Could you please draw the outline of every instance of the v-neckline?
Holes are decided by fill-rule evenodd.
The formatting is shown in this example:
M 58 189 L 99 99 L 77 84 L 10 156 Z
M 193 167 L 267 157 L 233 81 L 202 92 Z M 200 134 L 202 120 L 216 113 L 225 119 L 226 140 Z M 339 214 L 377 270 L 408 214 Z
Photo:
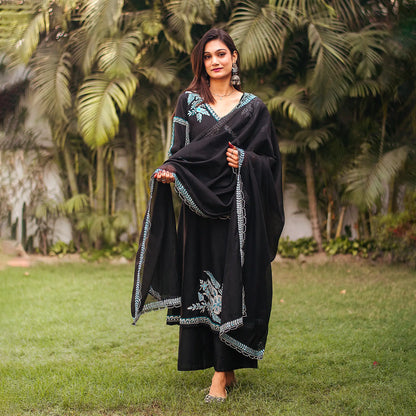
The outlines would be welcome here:
M 238 103 L 227 113 L 222 116 L 219 116 L 209 103 L 204 103 L 215 119 L 218 121 L 230 114 L 237 109 L 240 105 L 242 101 L 242 100 L 246 93 L 244 92 L 243 92 Z

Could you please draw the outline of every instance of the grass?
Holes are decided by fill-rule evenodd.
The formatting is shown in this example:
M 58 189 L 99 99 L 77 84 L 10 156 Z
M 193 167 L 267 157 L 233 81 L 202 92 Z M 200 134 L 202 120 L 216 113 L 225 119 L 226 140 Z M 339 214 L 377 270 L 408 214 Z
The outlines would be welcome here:
M 132 265 L 82 264 L 37 266 L 28 270 L 11 268 L 0 270 L 1 339 L 0 350 L 0 415 L 155 415 L 288 415 L 398 415 L 416 415 L 416 272 L 406 268 L 366 264 L 348 264 L 304 265 L 292 264 L 274 265 L 275 286 L 274 303 L 266 353 L 257 370 L 237 370 L 240 387 L 233 391 L 226 403 L 214 406 L 204 404 L 201 390 L 209 385 L 212 370 L 193 372 L 176 372 L 178 329 L 164 325 L 164 310 L 143 315 L 136 327 L 130 326 L 129 301 L 132 284 Z

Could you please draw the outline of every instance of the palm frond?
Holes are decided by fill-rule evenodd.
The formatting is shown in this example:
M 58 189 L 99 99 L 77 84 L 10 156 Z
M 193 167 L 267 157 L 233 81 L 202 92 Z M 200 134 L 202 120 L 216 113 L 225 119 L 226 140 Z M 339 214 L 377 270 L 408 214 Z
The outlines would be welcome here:
M 84 194 L 77 194 L 67 200 L 62 204 L 62 208 L 63 212 L 68 213 L 66 214 L 78 213 L 88 208 L 89 204 L 89 200 L 88 195 Z
M 120 37 L 108 39 L 101 44 L 97 53 L 98 67 L 101 70 L 115 77 L 128 75 L 131 71 L 139 47 L 142 42 L 142 35 L 140 31 L 132 31 L 134 32 L 129 32 Z
M 377 65 L 380 65 L 383 61 L 383 55 L 386 51 L 385 42 L 388 32 L 380 30 L 376 30 L 371 26 L 364 28 L 359 32 L 350 33 L 346 36 L 351 46 L 350 54 L 352 60 L 356 66 L 355 73 L 361 79 L 368 79 L 374 77 L 377 73 Z
M 282 49 L 287 29 L 287 19 L 284 13 L 279 14 L 277 9 L 269 5 L 263 7 L 250 0 L 243 0 L 236 8 L 231 18 L 230 35 L 233 37 L 240 52 L 240 57 L 243 68 L 252 68 L 263 64 L 270 61 L 273 57 L 278 56 Z
M 278 95 L 270 99 L 267 104 L 270 111 L 277 110 L 284 116 L 297 123 L 300 127 L 305 128 L 310 126 L 312 119 L 311 112 L 304 98 L 304 89 L 296 85 L 291 85 Z
M 35 15 L 27 27 L 24 33 L 22 38 L 17 42 L 16 46 L 16 50 L 13 54 L 14 57 L 21 62 L 27 64 L 37 47 L 40 41 L 40 36 L 41 34 L 49 31 L 49 15 L 47 10 L 43 10 L 36 15 Z
M 37 102 L 44 114 L 46 114 L 53 123 L 67 122 L 67 111 L 71 106 L 70 80 L 71 78 L 71 57 L 69 53 L 64 51 L 56 41 L 52 43 L 44 43 L 37 51 L 30 64 L 33 72 L 33 76 L 31 82 L 31 88 Z
M 171 0 L 167 5 L 168 16 L 167 19 L 167 24 L 165 28 L 165 35 L 171 45 L 180 51 L 187 52 L 189 53 L 193 47 L 193 42 L 191 34 L 191 29 L 194 24 L 199 24 L 204 25 L 209 24 L 213 24 L 215 19 L 217 2 L 216 0 Z
M 28 2 L 2 1 L 0 7 L 0 50 L 10 52 L 13 47 L 15 47 L 16 42 L 23 37 L 24 33 L 34 14 L 35 6 L 32 2 Z
M 115 33 L 121 15 L 123 4 L 123 0 L 86 0 L 82 10 L 81 19 L 90 36 L 94 36 L 102 39 L 106 35 Z
M 54 215 L 58 214 L 60 210 L 59 203 L 55 200 L 51 198 L 43 198 L 41 202 L 34 207 L 34 214 L 35 218 L 40 219 L 45 219 L 50 215 Z
M 357 81 L 350 87 L 349 94 L 350 97 L 362 97 L 360 98 L 372 96 L 374 97 L 378 96 L 382 93 L 383 89 L 382 85 L 377 81 L 369 79 L 361 80 Z
M 96 74 L 87 78 L 81 87 L 78 96 L 79 103 L 78 105 L 79 127 L 85 142 L 92 148 L 103 145 L 113 138 L 118 130 L 119 122 L 117 111 L 125 111 L 129 101 L 135 92 L 137 84 L 137 78 L 131 74 L 122 78 L 110 79 L 103 74 Z
M 78 67 L 85 76 L 91 73 L 91 70 L 96 60 L 97 52 L 99 45 L 99 39 L 95 36 L 91 36 L 84 26 L 72 32 L 69 38 L 67 48 L 71 53 L 74 66 Z
M 301 144 L 303 148 L 307 148 L 311 150 L 316 150 L 325 143 L 331 139 L 332 135 L 330 130 L 332 126 L 328 126 L 318 129 L 310 129 L 302 130 L 296 133 L 294 137 L 294 141 Z
M 163 86 L 167 86 L 171 84 L 175 81 L 178 65 L 169 53 L 170 52 L 162 47 L 157 50 L 153 49 L 153 48 L 149 50 L 147 54 L 138 57 L 138 72 L 144 75 L 152 83 Z
M 300 150 L 304 148 L 303 144 L 295 141 L 293 140 L 281 140 L 279 141 L 279 145 L 280 151 L 284 154 L 294 154 L 296 153 Z
M 331 3 L 338 15 L 341 21 L 345 23 L 348 27 L 354 31 L 361 27 L 365 24 L 366 18 L 364 10 L 359 0 L 332 0 Z
M 373 153 L 366 151 L 356 158 L 352 167 L 343 174 L 342 182 L 346 184 L 345 198 L 354 203 L 361 208 L 370 207 L 379 200 L 379 199 L 386 191 L 386 186 L 403 168 L 409 155 L 409 149 L 406 145 L 400 147 L 385 153 L 380 157 Z
M 344 28 L 341 23 L 326 17 L 314 16 L 311 20 L 308 26 L 308 36 L 311 56 L 316 61 L 309 82 L 312 95 L 311 100 L 311 104 L 315 114 L 321 117 L 334 114 L 337 110 L 338 104 L 343 96 L 347 93 L 351 77 L 348 56 L 348 46 L 344 34 Z

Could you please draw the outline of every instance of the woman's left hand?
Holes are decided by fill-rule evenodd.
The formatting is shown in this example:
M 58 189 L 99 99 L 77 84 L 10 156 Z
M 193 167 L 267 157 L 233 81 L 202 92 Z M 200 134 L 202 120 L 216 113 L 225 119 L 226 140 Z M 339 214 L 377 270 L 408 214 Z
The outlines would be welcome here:
M 239 156 L 238 149 L 234 146 L 230 144 L 226 152 L 227 161 L 229 166 L 233 168 L 238 168 L 239 164 Z

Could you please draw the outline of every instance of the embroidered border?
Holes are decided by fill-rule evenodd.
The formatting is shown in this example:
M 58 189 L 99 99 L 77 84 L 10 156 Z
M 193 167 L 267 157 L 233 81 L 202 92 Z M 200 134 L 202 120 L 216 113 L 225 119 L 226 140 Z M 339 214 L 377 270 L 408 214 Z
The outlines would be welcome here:
M 212 321 L 209 317 L 205 316 L 198 316 L 200 317 L 184 318 L 180 318 L 179 320 L 179 324 L 182 325 L 193 325 L 204 324 L 208 325 L 211 329 L 217 332 L 219 332 L 220 328 L 220 325 Z
M 166 319 L 166 323 L 178 323 L 179 325 L 180 317 L 181 316 L 175 315 L 168 315 Z
M 174 298 L 162 300 L 155 302 L 150 303 L 145 305 L 142 312 L 143 313 L 155 310 L 166 308 L 180 307 L 181 305 L 181 297 L 177 297 L 175 298 Z
M 219 336 L 221 337 L 220 338 L 224 343 L 240 352 L 244 355 L 250 358 L 259 360 L 263 358 L 264 354 L 264 349 L 258 350 L 253 349 L 238 341 L 227 334 L 223 334 Z
M 175 179 L 175 189 L 178 194 L 184 203 L 194 212 L 198 215 L 205 218 L 209 218 L 208 216 L 204 214 L 202 210 L 201 210 L 193 200 L 184 186 L 180 181 L 175 173 L 173 175 Z
M 236 198 L 237 220 L 238 230 L 240 245 L 240 252 L 241 266 L 245 265 L 244 264 L 244 258 L 245 256 L 244 249 L 246 233 L 246 214 L 244 194 L 243 189 L 243 185 L 241 177 L 241 167 L 244 161 L 245 153 L 243 149 L 238 148 L 239 158 L 239 163 L 238 168 L 236 174 L 237 178 L 236 191 Z
M 172 127 L 172 131 L 171 144 L 168 153 L 168 157 L 172 156 L 172 148 L 174 144 L 175 136 L 175 123 L 185 126 L 185 146 L 189 144 L 190 143 L 189 126 L 189 122 L 180 117 L 174 116 L 173 118 Z
M 253 94 L 249 93 L 243 93 L 243 96 L 242 96 L 240 101 L 239 102 L 227 115 L 244 106 L 257 97 Z M 209 111 L 214 118 L 218 121 L 225 117 L 225 116 L 221 117 L 217 114 L 213 108 L 208 103 L 204 103 L 205 106 Z
M 140 315 L 138 311 L 141 305 L 140 302 L 141 292 L 140 277 L 141 279 L 144 258 L 147 247 L 147 242 L 151 225 L 150 214 L 151 200 L 153 195 L 154 187 L 154 179 L 153 174 L 150 183 L 150 195 L 146 215 L 144 223 L 143 236 L 142 243 L 140 247 L 139 261 L 138 264 L 136 288 L 135 299 L 135 317 L 133 323 L 134 324 L 136 323 Z

